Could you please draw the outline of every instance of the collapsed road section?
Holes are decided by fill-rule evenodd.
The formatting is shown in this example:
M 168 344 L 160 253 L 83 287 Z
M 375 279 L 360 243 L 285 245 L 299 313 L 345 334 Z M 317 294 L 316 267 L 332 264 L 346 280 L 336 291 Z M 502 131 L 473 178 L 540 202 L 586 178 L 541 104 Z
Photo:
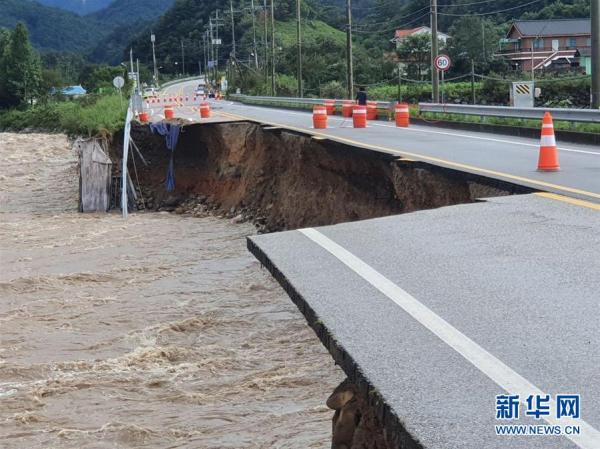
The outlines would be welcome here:
M 550 193 L 493 198 L 478 204 L 468 204 L 351 223 L 250 237 L 248 247 L 280 283 L 350 380 L 340 386 L 330 402 L 339 420 L 334 423 L 334 448 L 519 449 L 594 449 L 600 447 L 600 385 L 597 381 L 600 356 L 600 333 L 598 329 L 598 292 L 600 288 L 600 205 L 559 201 Z M 365 408 L 370 420 L 364 424 Z
M 361 149 L 329 140 L 319 140 L 303 134 L 244 121 L 225 124 L 192 124 L 182 127 L 176 151 L 167 151 L 164 137 L 152 134 L 147 126 L 133 126 L 132 137 L 142 149 L 147 165 L 137 163 L 141 191 L 140 206 L 148 209 L 192 213 L 209 209 L 240 221 L 253 221 L 261 231 L 273 231 L 346 222 L 475 201 L 479 198 L 529 192 L 528 188 L 483 177 L 400 158 L 384 153 Z M 165 182 L 174 177 L 174 189 L 166 189 Z M 172 170 L 166 173 L 173 157 Z
M 132 137 L 143 151 L 144 164 L 138 164 L 136 178 L 140 184 L 139 208 L 200 216 L 211 213 L 232 218 L 235 222 L 252 221 L 261 233 L 349 222 L 453 205 L 477 202 L 480 198 L 529 193 L 530 189 L 496 180 L 401 158 L 386 153 L 367 150 L 275 127 L 263 126 L 247 121 L 224 124 L 183 124 L 175 152 L 167 150 L 164 137 L 153 134 L 146 125 L 133 126 Z M 286 275 L 261 247 L 263 241 L 250 239 L 250 249 L 275 275 L 348 376 L 327 401 L 329 407 L 336 410 L 334 421 L 334 447 L 389 448 L 408 447 L 414 436 L 405 431 L 394 408 L 387 407 L 386 397 L 371 394 L 377 389 L 361 373 L 363 368 L 352 361 L 352 357 L 311 306 L 286 280 Z M 369 304 L 344 307 L 358 314 L 344 324 L 349 332 L 361 322 L 368 323 Z M 329 276 L 330 261 L 313 266 Z M 285 242 L 281 242 L 280 251 L 297 250 Z M 365 331 L 375 331 L 376 323 L 369 323 Z M 378 344 L 367 350 L 378 351 L 383 348 Z M 398 235 L 388 235 L 391 240 L 398 240 Z

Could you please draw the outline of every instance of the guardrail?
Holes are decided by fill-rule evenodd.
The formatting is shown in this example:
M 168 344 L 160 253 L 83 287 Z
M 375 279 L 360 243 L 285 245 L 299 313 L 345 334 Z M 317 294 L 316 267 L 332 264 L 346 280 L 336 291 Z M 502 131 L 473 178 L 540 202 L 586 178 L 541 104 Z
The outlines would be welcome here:
M 450 113 L 456 114 L 527 119 L 541 119 L 546 111 L 550 112 L 555 120 L 574 122 L 600 123 L 600 110 L 557 108 L 520 108 L 501 106 L 487 106 L 447 104 L 419 103 L 420 112 Z M 260 105 L 275 105 L 283 107 L 308 109 L 315 105 L 322 105 L 326 99 L 313 98 L 275 97 L 263 96 L 251 96 L 235 94 L 229 96 L 230 99 L 244 103 Z M 377 107 L 380 110 L 393 111 L 394 102 L 377 101 Z M 341 106 L 344 100 L 335 100 L 337 106 Z
M 204 79 L 204 75 L 200 76 L 199 74 L 198 76 L 196 76 L 184 78 L 172 80 L 162 84 L 160 89 L 163 89 L 172 85 L 188 81 Z
M 557 108 L 520 108 L 501 106 L 456 105 L 452 104 L 419 103 L 419 110 L 422 112 L 447 113 L 469 115 L 512 118 L 527 119 L 539 119 L 543 118 L 545 112 L 550 112 L 555 120 L 575 122 L 600 123 L 600 110 Z
M 271 105 L 276 104 L 283 107 L 306 108 L 316 105 L 323 105 L 326 99 L 314 98 L 277 97 L 261 96 L 252 96 L 237 94 L 232 94 L 227 98 L 244 103 L 261 104 L 267 104 Z M 377 108 L 384 110 L 391 110 L 394 104 L 393 102 L 377 101 Z M 335 102 L 336 106 L 342 106 L 343 102 L 348 100 L 344 100 L 336 99 Z

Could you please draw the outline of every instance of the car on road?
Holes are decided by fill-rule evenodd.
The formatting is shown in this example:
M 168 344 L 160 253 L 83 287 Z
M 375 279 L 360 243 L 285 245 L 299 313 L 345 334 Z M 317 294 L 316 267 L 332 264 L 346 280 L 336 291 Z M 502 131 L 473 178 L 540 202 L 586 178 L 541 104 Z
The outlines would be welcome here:
M 143 91 L 143 96 L 144 98 L 149 97 L 153 97 L 157 95 L 157 89 L 154 87 L 145 87 Z
M 205 91 L 204 86 L 200 85 L 196 88 L 196 92 L 195 90 L 196 95 L 204 96 L 205 95 Z

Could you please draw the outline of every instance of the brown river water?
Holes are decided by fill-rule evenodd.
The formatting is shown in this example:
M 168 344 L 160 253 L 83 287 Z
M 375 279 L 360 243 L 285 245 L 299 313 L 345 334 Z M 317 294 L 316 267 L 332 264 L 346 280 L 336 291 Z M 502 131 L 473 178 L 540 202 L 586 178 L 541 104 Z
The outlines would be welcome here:
M 255 232 L 253 226 L 210 217 L 196 218 L 164 213 L 133 213 L 126 222 L 117 214 L 81 214 L 77 213 L 78 179 L 76 160 L 64 135 L 0 133 L 0 448 L 330 448 L 332 413 L 323 403 L 343 377 L 291 301 L 245 249 L 245 237 Z

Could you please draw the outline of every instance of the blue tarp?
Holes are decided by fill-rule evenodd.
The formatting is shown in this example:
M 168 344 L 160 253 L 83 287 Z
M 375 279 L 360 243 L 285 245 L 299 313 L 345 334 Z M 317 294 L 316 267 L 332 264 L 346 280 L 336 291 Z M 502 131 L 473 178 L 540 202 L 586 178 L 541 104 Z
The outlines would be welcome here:
M 174 151 L 177 145 L 179 135 L 181 127 L 177 125 L 161 122 L 157 123 L 153 123 L 149 125 L 150 128 L 153 133 L 165 136 L 165 139 L 167 148 L 170 152 L 170 158 L 165 185 L 167 192 L 172 192 L 175 188 L 174 165 Z

